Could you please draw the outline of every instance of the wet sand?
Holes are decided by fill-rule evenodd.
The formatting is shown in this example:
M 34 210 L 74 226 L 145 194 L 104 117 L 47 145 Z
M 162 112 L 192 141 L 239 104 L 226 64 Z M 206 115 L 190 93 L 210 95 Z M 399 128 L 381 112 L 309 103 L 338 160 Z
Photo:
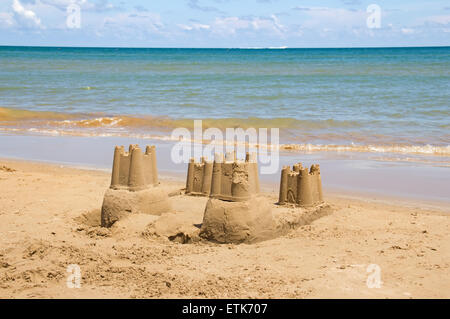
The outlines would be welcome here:
M 301 162 L 305 166 L 318 163 L 321 168 L 323 185 L 330 191 L 341 193 L 360 194 L 365 197 L 387 197 L 400 198 L 410 201 L 426 201 L 443 206 L 450 206 L 450 199 L 447 191 L 450 187 L 450 177 L 448 163 L 448 157 L 435 156 L 424 158 L 420 156 L 406 155 L 402 157 L 387 154 L 338 152 L 293 152 L 280 152 L 278 171 L 273 174 L 260 174 L 261 186 L 268 191 L 278 192 L 281 168 L 285 165 L 291 166 L 295 163 Z M 162 141 L 125 137 L 85 137 L 63 136 L 15 135 L 6 135 L 0 134 L 0 158 L 13 158 L 30 160 L 82 167 L 88 167 L 110 171 L 112 164 L 114 145 L 121 145 L 138 144 L 142 146 L 149 145 L 156 145 L 158 162 L 158 170 L 161 175 L 173 176 L 179 179 L 184 179 L 187 171 L 187 163 L 175 164 L 170 158 L 174 142 Z M 266 164 L 259 162 L 260 172 L 262 167 Z M 425 163 L 420 161 L 426 159 Z
M 331 192 L 325 187 L 325 198 L 332 212 L 281 237 L 251 245 L 216 244 L 205 241 L 183 244 L 165 237 L 149 233 L 147 225 L 160 218 L 149 215 L 134 215 L 118 222 L 109 230 L 99 227 L 99 212 L 105 190 L 110 186 L 110 171 L 79 169 L 66 166 L 0 159 L 0 298 L 135 298 L 351 298 L 450 298 L 450 209 L 441 203 L 430 205 L 417 200 L 405 200 L 378 196 L 365 197 L 356 192 L 339 193 Z M 178 195 L 169 198 L 178 216 L 187 216 L 200 223 L 207 198 Z M 79 264 L 82 276 L 80 288 L 68 288 L 66 283 L 68 275 L 67 266 L 71 264 Z M 373 272 L 366 272 L 370 264 L 379 265 L 381 288 L 368 288 L 367 279 Z M 175 176 L 161 180 L 163 185 L 176 191 L 184 186 L 184 181 Z M 277 202 L 277 193 L 267 188 L 263 196 L 272 203 Z

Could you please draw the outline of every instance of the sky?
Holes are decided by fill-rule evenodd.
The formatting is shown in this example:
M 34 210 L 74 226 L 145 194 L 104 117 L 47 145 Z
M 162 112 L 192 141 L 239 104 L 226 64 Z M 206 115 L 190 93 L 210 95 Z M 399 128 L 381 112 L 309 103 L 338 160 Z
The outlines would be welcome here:
M 0 45 L 72 46 L 141 47 L 224 47 L 228 48 L 269 47 L 361 47 L 384 46 L 450 46 L 450 2 L 446 0 L 417 1 L 381 0 L 240 0 L 73 0 L 0 0 Z

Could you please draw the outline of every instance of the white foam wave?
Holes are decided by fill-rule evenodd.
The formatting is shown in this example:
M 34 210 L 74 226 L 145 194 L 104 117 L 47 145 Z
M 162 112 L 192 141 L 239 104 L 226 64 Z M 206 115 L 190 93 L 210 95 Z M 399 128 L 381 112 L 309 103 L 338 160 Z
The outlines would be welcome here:
M 229 145 L 244 145 L 249 148 L 299 152 L 348 152 L 369 153 L 402 154 L 412 154 L 434 156 L 450 156 L 450 145 L 445 146 L 423 145 L 360 145 L 352 144 L 346 145 L 324 144 L 254 144 L 246 142 L 231 142 L 224 140 L 214 140 L 216 141 L 191 139 L 183 141 L 202 144 Z M 101 137 L 128 137 L 133 138 L 177 142 L 181 140 L 169 135 L 163 135 L 131 133 L 121 131 L 105 132 L 101 132 L 89 130 L 63 130 L 36 128 L 10 128 L 0 127 L 0 131 L 9 132 L 25 132 L 37 134 L 57 136 L 77 136 L 90 137 L 94 136 Z

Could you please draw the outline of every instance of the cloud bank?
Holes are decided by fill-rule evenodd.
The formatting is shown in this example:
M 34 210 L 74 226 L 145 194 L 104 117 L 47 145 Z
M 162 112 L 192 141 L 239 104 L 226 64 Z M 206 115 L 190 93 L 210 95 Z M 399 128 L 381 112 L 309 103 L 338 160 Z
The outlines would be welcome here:
M 424 45 L 449 45 L 450 15 L 445 1 L 428 4 L 418 1 L 411 1 L 404 5 L 394 5 L 386 2 L 380 4 L 382 21 L 379 29 L 368 29 L 366 21 L 368 17 L 365 2 L 357 0 L 336 0 L 322 1 L 323 6 L 317 6 L 315 1 L 302 1 L 301 6 L 297 0 L 258 0 L 241 1 L 233 0 L 177 0 L 162 2 L 135 1 L 131 4 L 120 0 L 5 0 L 0 5 L 0 44 L 31 44 L 71 45 L 145 46 L 214 47 L 285 46 L 294 47 Z M 79 6 L 82 17 L 81 29 L 74 30 L 67 27 L 66 23 L 68 6 L 74 3 Z M 40 38 L 35 37 L 36 32 L 40 34 Z

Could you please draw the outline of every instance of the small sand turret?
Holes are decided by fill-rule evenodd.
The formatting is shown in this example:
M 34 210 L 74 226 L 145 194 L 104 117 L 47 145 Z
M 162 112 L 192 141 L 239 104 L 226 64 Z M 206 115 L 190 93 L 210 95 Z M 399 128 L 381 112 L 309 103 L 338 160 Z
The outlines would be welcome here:
M 205 196 L 231 201 L 240 201 L 247 200 L 251 194 L 259 193 L 259 188 L 258 167 L 255 158 L 255 154 L 247 153 L 245 161 L 237 161 L 235 152 L 228 152 L 224 161 L 223 154 L 215 154 L 215 158 L 214 162 L 206 161 L 203 156 L 198 164 L 192 157 L 189 164 L 188 169 L 186 187 L 186 194 L 190 195 Z
M 236 160 L 236 155 L 234 151 L 226 154 L 225 160 L 222 154 L 216 154 L 213 166 L 212 175 L 210 197 L 206 206 L 202 226 L 200 232 L 200 236 L 206 239 L 222 243 L 231 243 L 254 242 L 270 238 L 274 232 L 274 222 L 272 218 L 271 209 L 270 205 L 262 198 L 257 196 L 260 190 L 258 172 L 258 167 L 255 154 L 251 154 L 247 153 L 245 161 Z
M 313 164 L 308 172 L 308 168 L 303 168 L 301 163 L 293 165 L 293 170 L 288 166 L 284 166 L 281 173 L 279 200 L 279 204 L 283 205 L 284 204 L 289 203 L 298 205 L 302 207 L 311 207 L 323 203 L 323 198 L 322 185 L 319 164 Z
M 129 145 L 129 152 L 125 152 L 123 145 L 115 147 L 110 188 L 106 191 L 102 207 L 101 218 L 102 226 L 109 227 L 124 215 L 131 213 L 141 213 L 159 215 L 170 210 L 170 206 L 168 200 L 168 195 L 158 185 L 158 179 L 155 146 L 147 146 L 144 154 L 138 145 Z
M 223 200 L 236 202 L 248 200 L 253 195 L 258 194 L 260 190 L 257 164 L 255 154 L 247 153 L 245 161 L 238 161 L 234 152 L 229 152 L 226 157 L 224 162 L 223 157 L 220 153 L 215 156 L 212 176 L 211 191 L 210 197 Z
M 213 162 L 206 161 L 203 156 L 200 163 L 196 163 L 193 157 L 188 165 L 188 169 L 186 185 L 186 194 L 190 195 L 205 196 L 209 196 L 211 191 L 211 185 L 213 170 Z
M 112 173 L 111 184 L 110 188 L 115 190 L 122 189 L 126 189 L 132 191 L 138 191 L 149 187 L 158 185 L 157 167 L 156 158 L 156 151 L 155 146 L 147 146 L 144 155 L 138 145 L 130 145 L 128 153 L 124 151 L 124 146 L 116 146 L 115 148 Z

